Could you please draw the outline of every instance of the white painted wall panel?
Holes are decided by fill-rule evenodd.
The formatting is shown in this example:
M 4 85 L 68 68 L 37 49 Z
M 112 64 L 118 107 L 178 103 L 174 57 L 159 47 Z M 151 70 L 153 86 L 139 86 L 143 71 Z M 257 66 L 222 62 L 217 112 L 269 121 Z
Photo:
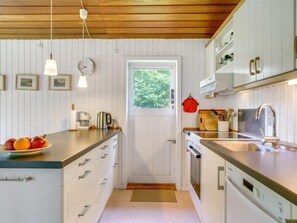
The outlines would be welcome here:
M 121 126 L 125 127 L 125 99 L 126 89 L 125 70 L 123 62 L 123 56 L 182 56 L 182 99 L 186 98 L 191 93 L 199 102 L 202 100 L 199 94 L 199 83 L 204 74 L 204 47 L 207 40 L 189 39 L 120 39 L 116 40 L 85 40 L 84 55 L 92 58 L 96 61 L 97 69 L 94 75 L 87 78 L 89 85 L 87 89 L 78 89 L 77 84 L 79 76 L 77 69 L 77 63 L 83 56 L 83 47 L 82 40 L 53 40 L 53 56 L 57 61 L 59 74 L 72 74 L 72 91 L 48 91 L 48 77 L 43 75 L 45 61 L 49 56 L 49 40 L 27 40 L 0 40 L 0 74 L 7 74 L 7 91 L 0 91 L 0 144 L 10 137 L 32 136 L 47 133 L 51 133 L 67 129 L 71 104 L 75 104 L 77 109 L 86 109 L 91 113 L 92 123 L 96 124 L 96 115 L 100 110 L 110 112 L 118 119 Z M 15 74 L 39 74 L 39 91 L 23 91 L 15 90 Z M 197 126 L 197 114 L 182 113 L 183 126 Z M 114 53 L 114 46 L 118 46 L 119 54 Z M 220 106 L 211 102 L 208 106 Z M 41 42 L 44 48 L 38 47 Z

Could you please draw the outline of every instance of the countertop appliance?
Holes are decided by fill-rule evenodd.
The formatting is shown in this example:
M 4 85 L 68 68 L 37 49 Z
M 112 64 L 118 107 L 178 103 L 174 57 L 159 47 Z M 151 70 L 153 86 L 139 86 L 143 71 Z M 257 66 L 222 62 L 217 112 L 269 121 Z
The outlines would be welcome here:
M 90 127 L 90 120 L 91 118 L 89 113 L 85 111 L 77 111 L 76 118 L 77 126 L 77 130 L 88 130 Z
M 100 129 L 107 129 L 112 122 L 112 118 L 110 113 L 104 112 L 99 112 L 97 115 L 97 128 Z
M 233 165 L 227 162 L 226 167 L 226 223 L 249 223 L 253 222 L 258 223 L 286 223 L 291 217 L 291 203 L 273 191 L 239 169 Z
M 200 94 L 206 94 L 217 93 L 221 95 L 226 95 L 234 93 L 233 88 L 233 74 L 229 73 L 231 74 L 215 74 L 208 77 L 200 82 Z

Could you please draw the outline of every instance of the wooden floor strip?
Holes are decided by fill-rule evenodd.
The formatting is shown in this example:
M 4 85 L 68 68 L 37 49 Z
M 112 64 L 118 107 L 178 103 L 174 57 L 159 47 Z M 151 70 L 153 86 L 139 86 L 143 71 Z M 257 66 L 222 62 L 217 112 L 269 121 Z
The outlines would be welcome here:
M 175 184 L 152 184 L 136 183 L 128 183 L 127 190 L 142 189 L 157 189 L 172 190 L 176 190 L 176 188 Z

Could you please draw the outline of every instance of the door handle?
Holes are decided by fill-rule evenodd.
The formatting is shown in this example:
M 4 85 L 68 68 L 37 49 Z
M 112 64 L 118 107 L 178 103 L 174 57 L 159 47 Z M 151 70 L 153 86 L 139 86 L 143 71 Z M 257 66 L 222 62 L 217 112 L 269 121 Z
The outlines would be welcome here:
M 222 166 L 218 166 L 218 190 L 224 190 L 224 185 L 221 185 L 221 171 L 224 171 L 224 167 Z
M 173 143 L 174 144 L 176 144 L 176 139 L 170 139 L 166 141 Z
M 255 62 L 254 59 L 250 60 L 249 67 L 250 76 L 251 74 L 252 76 L 255 75 L 255 72 L 252 72 L 252 64 L 255 64 Z
M 258 70 L 258 64 L 260 68 L 260 57 L 256 57 L 255 60 L 255 73 L 257 74 L 261 73 L 261 70 Z

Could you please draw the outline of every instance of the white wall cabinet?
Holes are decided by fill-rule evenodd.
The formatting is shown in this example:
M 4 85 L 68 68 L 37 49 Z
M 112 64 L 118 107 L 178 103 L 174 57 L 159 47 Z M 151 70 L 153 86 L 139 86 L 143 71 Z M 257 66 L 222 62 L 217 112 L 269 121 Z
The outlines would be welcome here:
M 225 209 L 224 200 L 224 187 L 225 165 L 225 160 L 210 150 L 206 146 L 201 145 L 202 156 L 201 163 L 201 199 L 203 210 L 203 222 L 206 223 L 214 222 L 217 223 L 224 223 L 224 207 Z
M 0 194 L 1 198 L 0 207 L 1 222 L 12 223 L 20 222 L 25 223 L 38 223 L 42 222 L 47 223 L 71 223 L 75 222 L 82 223 L 97 223 L 112 192 L 118 176 L 117 165 L 118 160 L 117 156 L 118 152 L 118 134 L 76 160 L 69 164 L 64 169 L 0 169 Z
M 205 53 L 205 69 L 206 73 L 205 78 L 214 74 L 215 72 L 215 45 L 214 40 L 212 40 L 206 48 Z
M 244 3 L 233 16 L 233 23 L 235 36 L 234 37 L 234 87 L 250 83 L 259 80 L 271 77 L 295 69 L 294 49 L 295 27 L 294 25 L 295 21 L 294 17 L 295 1 L 291 0 L 281 1 L 283 0 L 246 0 Z
M 215 39 L 215 72 L 218 73 L 233 73 L 234 71 L 234 67 L 233 63 L 234 59 L 234 38 L 233 21 L 231 20 L 222 30 Z

